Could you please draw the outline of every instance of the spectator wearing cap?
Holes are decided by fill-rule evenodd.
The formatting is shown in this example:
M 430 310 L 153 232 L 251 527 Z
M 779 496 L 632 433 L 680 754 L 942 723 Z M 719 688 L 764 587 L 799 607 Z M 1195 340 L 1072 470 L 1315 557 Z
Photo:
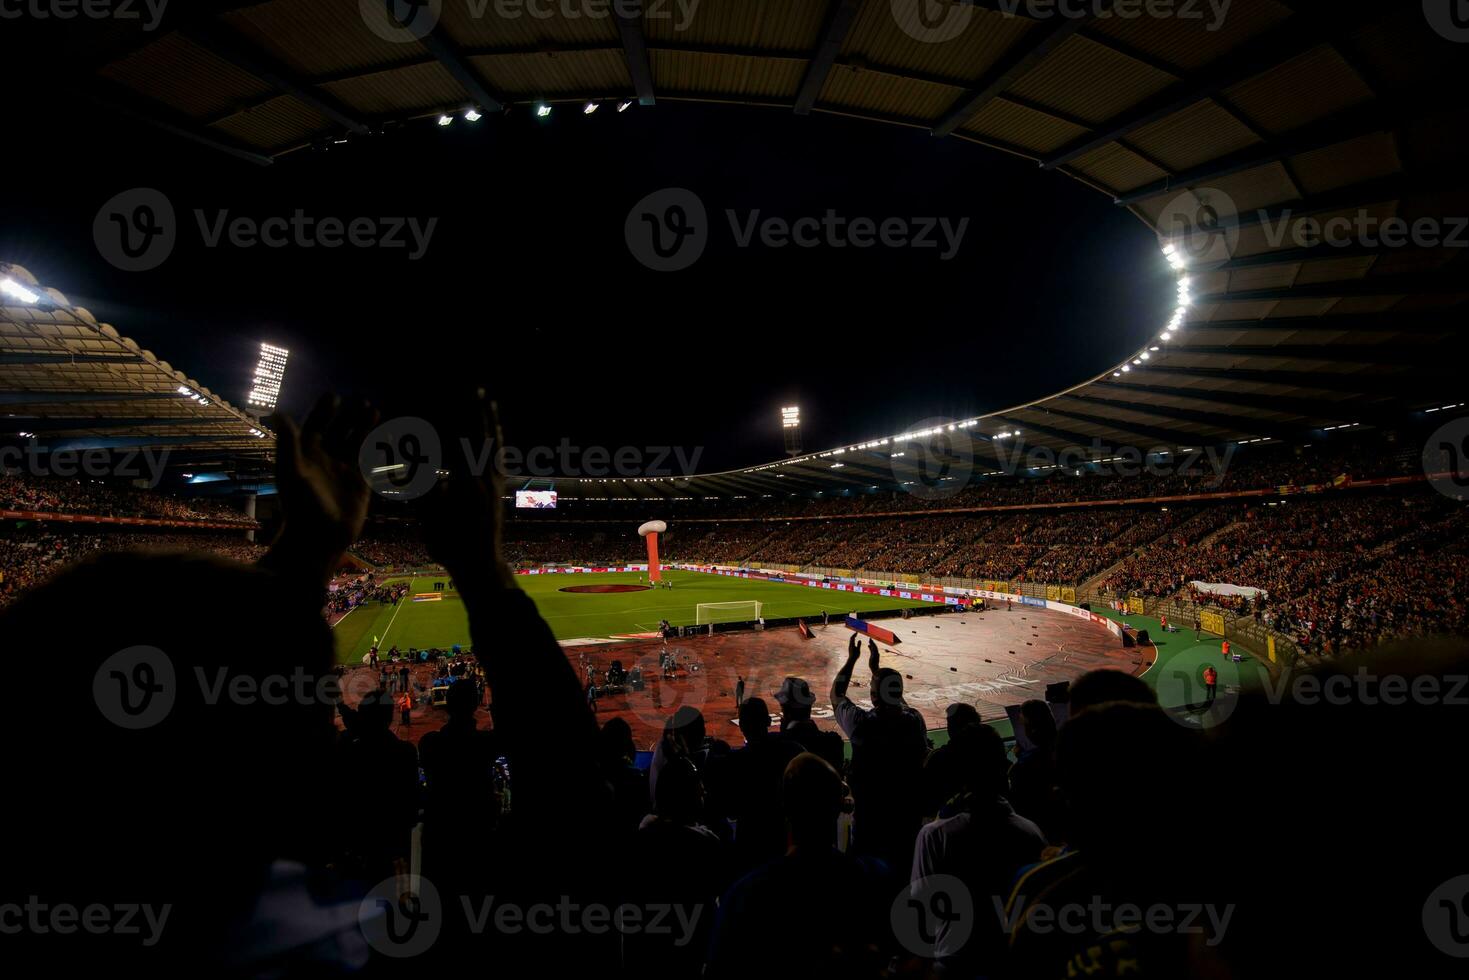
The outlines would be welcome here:
M 845 745 L 840 733 L 820 729 L 811 718 L 815 697 L 807 681 L 799 676 L 786 676 L 775 697 L 781 709 L 780 732 L 799 743 L 807 751 L 817 755 L 839 772 L 844 768 Z

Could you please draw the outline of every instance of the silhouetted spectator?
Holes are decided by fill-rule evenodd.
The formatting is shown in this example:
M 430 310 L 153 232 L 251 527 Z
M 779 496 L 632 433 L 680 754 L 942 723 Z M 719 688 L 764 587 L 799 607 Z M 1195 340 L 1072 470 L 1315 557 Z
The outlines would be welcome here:
M 876 859 L 846 855 L 836 850 L 837 824 L 844 805 L 845 786 L 835 769 L 816 756 L 805 752 L 791 761 L 784 774 L 781 795 L 790 844 L 785 856 L 743 877 L 722 897 L 710 948 L 707 977 L 743 979 L 769 973 L 784 976 L 876 976 L 886 966 L 892 947 L 888 910 L 895 896 L 887 887 L 887 869 Z

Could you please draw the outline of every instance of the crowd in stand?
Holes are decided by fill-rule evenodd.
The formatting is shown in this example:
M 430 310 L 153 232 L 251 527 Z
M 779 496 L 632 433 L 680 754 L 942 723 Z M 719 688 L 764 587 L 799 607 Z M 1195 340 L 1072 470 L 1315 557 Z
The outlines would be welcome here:
M 1367 646 L 1390 637 L 1462 630 L 1466 624 L 1466 603 L 1460 587 L 1462 560 L 1469 546 L 1469 520 L 1460 507 L 1432 493 L 1325 499 L 1288 498 L 1272 506 L 1230 507 L 1221 520 L 1195 527 L 1193 537 L 1178 535 L 1137 553 L 1103 583 L 1108 592 L 1162 598 L 1175 595 L 1194 605 L 1246 616 L 1293 638 L 1301 647 L 1315 653 Z M 1193 582 L 1239 584 L 1260 592 L 1234 594 L 1200 590 Z
M 256 561 L 265 551 L 264 547 L 246 540 L 240 534 L 204 533 L 102 533 L 73 531 L 67 524 L 57 528 L 33 527 L 14 529 L 0 536 L 0 608 L 26 591 L 35 587 L 66 566 L 94 554 L 117 550 L 201 551 L 243 562 Z
M 0 612 L 0 634 L 14 651 L 63 647 L 67 667 L 8 704 L 12 728 L 44 738 L 7 771 L 19 799 L 0 813 L 0 834 L 16 842 L 0 887 L 9 962 L 43 963 L 59 975 L 329 976 L 418 977 L 497 967 L 567 976 L 682 978 L 943 976 L 957 978 L 1442 975 L 1458 921 L 1437 932 L 1443 881 L 1467 864 L 1456 770 L 1463 720 L 1440 704 L 1240 695 L 1221 718 L 1206 701 L 1165 713 L 1147 682 L 1120 670 L 1098 670 L 1019 708 L 1014 749 L 963 700 L 949 705 L 945 734 L 930 733 L 905 699 L 902 659 L 853 634 L 834 677 L 786 677 L 777 692 L 740 698 L 737 730 L 685 703 L 672 712 L 645 768 L 625 722 L 598 726 L 572 665 L 505 562 L 495 480 L 451 479 L 423 511 L 423 546 L 454 580 L 469 615 L 479 672 L 460 662 L 439 726 L 413 747 L 392 726 L 426 723 L 409 690 L 374 689 L 352 704 L 342 694 L 320 598 L 364 525 L 370 493 L 354 462 L 371 415 L 343 417 L 326 401 L 302 432 L 280 419 L 282 533 L 253 565 L 201 554 L 105 553 L 76 565 Z M 1263 525 L 1317 551 L 1339 539 L 1351 552 L 1456 578 L 1464 556 L 1462 516 L 1416 504 L 1414 531 L 1366 499 L 1347 518 L 1262 516 Z M 1433 661 L 1391 650 L 1393 670 L 1443 686 L 1463 670 L 1449 648 Z M 1291 829 L 1289 857 L 1241 837 L 1264 818 Z M 481 400 L 449 436 L 481 441 L 497 430 Z M 126 908 L 131 929 L 93 928 Z M 982 536 L 1010 547 L 1000 524 Z M 493 727 L 478 726 L 486 694 Z M 1390 608 L 1398 586 L 1377 592 Z
M 145 490 L 94 479 L 43 478 L 17 473 L 11 474 L 0 471 L 0 510 L 10 510 L 55 513 L 81 513 L 100 516 L 161 518 L 185 521 L 222 521 L 247 523 L 248 519 L 238 509 L 227 502 L 174 496 L 157 490 Z
M 1250 617 L 1311 647 L 1358 645 L 1460 619 L 1463 612 L 1451 587 L 1459 524 L 1448 520 L 1439 538 L 1417 534 L 1429 520 L 1427 499 L 1334 492 L 1289 496 L 1270 507 L 1231 502 L 1096 508 L 916 514 L 890 517 L 674 524 L 662 545 L 666 561 L 782 565 L 891 574 L 1077 586 L 1112 568 L 1100 585 L 1110 594 L 1172 597 Z M 45 480 L 23 475 L 0 475 L 0 506 L 76 513 L 163 516 L 185 521 L 241 516 L 223 503 L 181 499 L 92 480 Z M 0 604 L 67 563 L 94 551 L 120 547 L 197 546 L 246 559 L 260 550 L 239 538 L 81 534 L 32 529 L 10 535 L 0 559 Z M 565 562 L 586 564 L 638 562 L 644 549 L 628 523 L 567 523 L 517 515 L 506 523 L 504 554 L 513 565 Z M 1224 472 L 1224 489 L 1331 482 L 1342 474 L 1364 477 L 1399 473 L 1405 464 L 1399 455 L 1365 439 L 1330 452 L 1276 450 L 1241 456 Z M 1039 504 L 1071 499 L 1077 494 L 1126 496 L 1143 485 L 1152 495 L 1191 488 L 1203 476 L 1161 475 L 1145 477 L 1060 476 L 970 486 L 947 504 Z M 433 563 L 412 525 L 374 524 L 351 550 L 377 567 L 425 567 Z M 784 512 L 851 514 L 933 502 L 863 495 L 785 504 L 766 500 L 746 503 L 764 514 Z M 1261 599 L 1196 593 L 1193 581 L 1223 581 L 1261 589 Z M 386 597 L 376 594 L 334 596 L 333 612 Z

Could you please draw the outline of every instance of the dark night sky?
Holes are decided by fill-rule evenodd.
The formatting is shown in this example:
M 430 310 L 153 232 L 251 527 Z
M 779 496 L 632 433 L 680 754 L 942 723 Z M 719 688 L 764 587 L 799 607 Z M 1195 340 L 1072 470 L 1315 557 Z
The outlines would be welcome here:
M 269 339 L 292 349 L 283 406 L 298 413 L 324 388 L 369 395 L 392 412 L 414 412 L 424 393 L 464 379 L 480 379 L 498 395 L 512 443 L 705 446 L 700 470 L 746 465 L 781 456 L 777 408 L 793 401 L 802 405 L 807 450 L 883 436 L 933 416 L 964 417 L 1045 395 L 1101 371 L 1140 346 L 1167 319 L 1173 282 L 1151 233 L 1130 214 L 1070 179 L 973 144 L 879 124 L 774 109 L 666 104 L 587 116 L 566 105 L 542 122 L 525 110 L 443 129 L 423 121 L 324 152 L 300 152 L 263 169 L 89 112 L 67 118 L 66 153 L 33 156 L 0 207 L 0 252 L 230 400 L 241 405 L 257 342 Z M 312 217 L 438 217 L 426 257 L 413 262 L 400 250 L 204 247 L 194 209 L 262 219 L 300 209 Z M 734 247 L 724 210 L 792 219 L 833 210 L 845 217 L 970 219 L 956 258 L 942 262 L 935 250 Z M 712 215 L 711 243 L 700 261 L 683 272 L 655 273 L 636 262 L 624 241 L 624 220 L 639 198 L 667 186 L 696 191 Z M 92 241 L 93 218 L 111 196 L 141 185 L 164 191 L 178 215 L 178 245 L 159 269 L 127 274 L 108 265 Z

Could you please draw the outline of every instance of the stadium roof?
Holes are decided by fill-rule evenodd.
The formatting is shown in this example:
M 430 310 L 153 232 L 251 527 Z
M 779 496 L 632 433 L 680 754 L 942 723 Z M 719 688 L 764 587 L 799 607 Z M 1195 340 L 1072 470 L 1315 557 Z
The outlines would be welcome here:
M 105 323 L 99 324 L 88 310 L 73 306 L 62 293 L 44 287 L 23 267 L 0 263 L 0 424 L 0 435 L 31 434 L 50 449 L 120 449 L 163 446 L 179 454 L 175 462 L 186 463 L 203 455 L 261 459 L 274 447 L 274 435 L 259 422 Z
M 262 165 L 304 148 L 462 110 L 520 111 L 532 104 L 616 100 L 730 103 L 848 116 L 919 129 L 1023 157 L 1098 190 L 1168 238 L 1204 207 L 1223 214 L 1232 239 L 1226 255 L 1185 270 L 1190 301 L 1179 329 L 1128 358 L 1061 394 L 991 415 L 969 429 L 987 435 L 1019 430 L 1031 445 L 1189 445 L 1299 436 L 1342 425 L 1382 423 L 1462 399 L 1462 322 L 1468 289 L 1463 247 L 1419 241 L 1406 247 L 1354 234 L 1345 245 L 1295 241 L 1280 222 L 1304 216 L 1367 221 L 1432 219 L 1443 237 L 1469 237 L 1450 217 L 1469 214 L 1464 161 L 1463 47 L 1437 32 L 1419 4 L 1233 0 L 1224 19 L 1114 15 L 1111 0 L 1069 5 L 1088 16 L 1056 16 L 1057 6 L 993 1 L 946 4 L 941 20 L 920 19 L 921 4 L 887 0 L 708 0 L 692 5 L 660 4 L 624 19 L 627 3 L 576 8 L 583 16 L 497 16 L 503 5 L 429 4 L 437 14 L 405 31 L 374 14 L 389 4 L 277 0 L 193 7 L 146 36 L 99 49 L 87 93 L 95 102 Z M 704 494 L 783 492 L 792 481 L 825 486 L 904 482 L 878 448 L 849 449 L 848 463 L 818 454 L 800 463 L 702 477 Z M 612 490 L 634 496 L 670 496 L 678 491 L 655 481 Z M 872 469 L 851 464 L 859 452 L 873 457 Z

